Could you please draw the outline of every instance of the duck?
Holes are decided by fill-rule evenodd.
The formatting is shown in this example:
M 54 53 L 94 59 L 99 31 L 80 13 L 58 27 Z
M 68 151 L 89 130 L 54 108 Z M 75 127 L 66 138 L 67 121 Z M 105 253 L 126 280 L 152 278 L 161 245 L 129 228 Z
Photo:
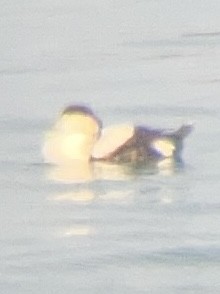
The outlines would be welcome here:
M 42 150 L 44 161 L 51 164 L 60 165 L 69 165 L 78 162 L 106 162 L 119 164 L 124 163 L 141 163 L 146 164 L 150 162 L 158 162 L 170 158 L 176 161 L 181 160 L 184 139 L 193 131 L 193 124 L 185 124 L 174 130 L 152 128 L 144 125 L 124 124 L 117 124 L 104 127 L 102 122 L 89 106 L 71 105 L 65 108 L 60 114 L 52 127 L 45 135 Z

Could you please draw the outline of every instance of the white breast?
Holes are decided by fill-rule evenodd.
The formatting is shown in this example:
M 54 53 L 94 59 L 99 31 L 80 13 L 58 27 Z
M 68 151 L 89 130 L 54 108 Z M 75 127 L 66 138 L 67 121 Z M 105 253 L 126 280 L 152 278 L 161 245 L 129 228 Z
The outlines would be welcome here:
M 70 163 L 74 160 L 89 160 L 90 156 L 91 146 L 90 147 L 91 142 L 89 142 L 87 136 L 84 134 L 73 134 L 69 135 L 61 134 L 57 132 L 48 133 L 43 146 L 42 151 L 45 161 L 49 163 L 57 164 Z

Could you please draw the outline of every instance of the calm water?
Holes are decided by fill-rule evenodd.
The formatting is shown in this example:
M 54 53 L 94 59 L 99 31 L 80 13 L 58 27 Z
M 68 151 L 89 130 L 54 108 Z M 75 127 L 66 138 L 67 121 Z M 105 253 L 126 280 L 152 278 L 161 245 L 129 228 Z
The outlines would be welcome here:
M 183 1 L 159 0 L 138 1 L 130 0 L 109 1 L 69 0 L 7 1 L 1 0 L 0 23 L 0 82 L 1 105 L 0 112 L 0 198 L 0 292 L 5 294 L 44 293 L 159 293 L 220 293 L 220 170 L 219 166 L 220 124 L 220 2 L 204 0 Z M 80 102 L 91 105 L 106 124 L 131 121 L 157 127 L 177 128 L 182 122 L 191 121 L 195 123 L 195 132 L 187 139 L 184 154 L 184 167 L 164 166 L 158 169 L 145 168 L 134 170 L 127 170 L 120 167 L 95 167 L 95 171 L 88 170 L 88 181 L 75 183 L 68 176 L 68 171 L 52 168 L 43 164 L 40 150 L 43 134 L 53 122 L 57 114 L 65 105 Z

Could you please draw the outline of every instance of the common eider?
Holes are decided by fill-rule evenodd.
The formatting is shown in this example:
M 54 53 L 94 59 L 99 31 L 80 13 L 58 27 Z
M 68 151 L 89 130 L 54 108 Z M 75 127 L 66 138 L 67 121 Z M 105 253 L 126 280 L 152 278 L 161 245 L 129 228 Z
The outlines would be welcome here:
M 50 131 L 47 132 L 44 142 L 42 151 L 45 162 L 51 163 L 59 165 L 64 164 L 70 164 L 77 161 L 102 161 L 116 163 L 145 163 L 154 161 L 156 162 L 167 158 L 180 159 L 183 145 L 183 140 L 192 130 L 192 125 L 183 125 L 175 131 L 171 131 L 162 129 L 153 129 L 146 126 L 138 126 L 125 124 L 123 125 L 114 125 L 103 129 L 101 120 L 97 117 L 91 109 L 87 107 L 78 105 L 74 105 L 65 108 Z

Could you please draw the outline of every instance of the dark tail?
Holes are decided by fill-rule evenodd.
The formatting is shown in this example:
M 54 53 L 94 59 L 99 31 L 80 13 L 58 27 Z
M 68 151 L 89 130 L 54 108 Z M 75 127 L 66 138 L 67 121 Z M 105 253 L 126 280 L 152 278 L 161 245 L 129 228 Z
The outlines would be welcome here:
M 173 133 L 173 137 L 174 137 L 179 140 L 183 140 L 186 137 L 191 133 L 193 129 L 193 125 L 191 124 L 184 124 L 186 125 L 182 125 L 177 131 Z
M 174 157 L 176 161 L 182 162 L 181 155 L 183 147 L 183 140 L 191 133 L 193 129 L 193 125 L 191 124 L 187 124 L 183 125 L 176 131 L 172 133 L 170 137 L 174 143 L 176 148 L 175 150 Z

